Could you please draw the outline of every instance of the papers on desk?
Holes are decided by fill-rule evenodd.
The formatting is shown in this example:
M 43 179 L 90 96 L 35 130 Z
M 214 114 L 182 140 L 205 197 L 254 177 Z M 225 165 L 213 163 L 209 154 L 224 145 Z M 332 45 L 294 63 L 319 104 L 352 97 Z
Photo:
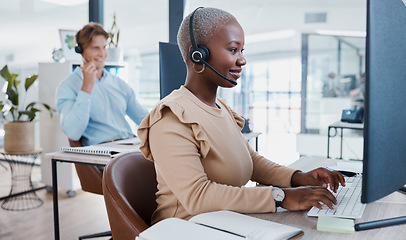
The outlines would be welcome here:
M 141 141 L 138 137 L 134 137 L 134 138 L 125 139 L 116 141 L 114 141 L 115 144 L 124 145 L 138 145 L 142 142 Z
M 352 219 L 337 218 L 330 216 L 319 216 L 317 226 L 317 230 L 320 231 L 328 232 L 343 233 L 353 233 L 355 232 L 354 225 L 354 220 Z
M 97 155 L 113 157 L 120 155 L 125 153 L 138 151 L 138 148 L 130 149 L 116 148 L 108 146 L 102 146 L 92 145 L 94 146 L 78 147 L 61 147 L 61 151 L 76 153 L 85 154 Z
M 333 170 L 340 171 L 345 171 L 357 173 L 362 173 L 363 171 L 363 162 L 361 161 L 337 161 L 337 165 L 335 166 L 328 166 L 328 168 Z
M 257 240 L 288 239 L 304 234 L 302 230 L 298 228 L 277 223 L 253 217 L 230 211 L 215 211 L 217 212 L 202 213 L 192 218 L 188 221 L 176 218 L 169 218 L 161 221 L 142 232 L 136 239 L 139 240 L 188 240 L 192 239 L 197 240 L 218 239 L 225 240 L 240 240 L 244 239 Z

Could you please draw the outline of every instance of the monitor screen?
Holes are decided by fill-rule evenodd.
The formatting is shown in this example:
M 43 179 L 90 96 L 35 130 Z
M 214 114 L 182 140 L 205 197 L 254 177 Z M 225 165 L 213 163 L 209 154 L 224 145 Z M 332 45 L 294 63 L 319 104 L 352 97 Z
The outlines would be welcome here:
M 366 52 L 366 72 L 364 142 L 363 177 L 362 202 L 367 203 L 377 200 L 403 187 L 406 182 L 406 6 L 402 0 L 368 0 Z
M 159 45 L 160 81 L 160 98 L 162 99 L 174 90 L 178 88 L 185 83 L 186 75 L 186 66 L 183 60 L 181 53 L 177 44 L 171 43 L 166 43 L 160 42 Z

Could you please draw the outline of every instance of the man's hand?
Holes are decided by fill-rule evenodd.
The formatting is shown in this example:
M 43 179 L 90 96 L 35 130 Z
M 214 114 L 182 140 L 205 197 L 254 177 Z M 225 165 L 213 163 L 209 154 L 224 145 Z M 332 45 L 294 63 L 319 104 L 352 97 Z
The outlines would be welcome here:
M 90 94 L 97 79 L 96 74 L 97 74 L 97 70 L 95 64 L 92 62 L 84 61 L 82 67 L 81 65 L 83 76 L 83 84 L 81 90 L 86 92 Z
M 336 192 L 340 184 L 345 187 L 345 181 L 343 177 L 340 172 L 336 171 L 330 171 L 324 168 L 318 168 L 311 171 L 304 173 L 299 171 L 294 173 L 291 180 L 292 187 L 299 186 L 322 186 L 326 188 L 330 185 L 330 189 L 335 192 Z
M 285 195 L 285 197 L 280 206 L 286 209 L 295 211 L 298 210 L 305 210 L 313 206 L 314 206 L 320 209 L 322 208 L 322 203 L 326 204 L 331 210 L 333 208 L 333 204 L 338 204 L 336 199 L 331 192 L 324 187 L 316 186 L 306 186 L 308 187 L 287 188 L 283 188 Z

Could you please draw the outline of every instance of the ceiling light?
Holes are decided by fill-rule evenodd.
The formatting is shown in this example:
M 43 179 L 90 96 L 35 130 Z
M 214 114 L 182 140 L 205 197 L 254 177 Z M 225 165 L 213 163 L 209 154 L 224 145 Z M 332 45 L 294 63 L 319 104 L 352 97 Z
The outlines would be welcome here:
M 263 33 L 248 35 L 246 37 L 246 42 L 248 43 L 261 42 L 265 41 L 281 39 L 290 38 L 294 36 L 296 32 L 295 30 L 291 29 L 285 29 L 287 30 L 283 30 L 268 32 Z
M 87 3 L 88 3 L 89 0 L 42 0 L 43 2 L 47 2 L 59 5 L 66 6 L 76 6 L 81 5 Z

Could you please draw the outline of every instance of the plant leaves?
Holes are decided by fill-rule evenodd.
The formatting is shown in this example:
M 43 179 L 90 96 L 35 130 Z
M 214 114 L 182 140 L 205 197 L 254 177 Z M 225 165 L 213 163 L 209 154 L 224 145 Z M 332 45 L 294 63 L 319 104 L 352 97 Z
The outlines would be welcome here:
M 38 77 L 38 75 L 32 75 L 31 77 L 27 78 L 26 77 L 25 86 L 25 87 L 26 92 L 29 88 L 35 81 Z
M 34 108 L 29 109 L 31 110 L 21 111 L 18 112 L 18 116 L 17 120 L 20 121 L 21 116 L 26 115 L 28 116 L 28 121 L 30 121 L 34 120 L 37 112 L 41 112 L 39 111 L 41 110 Z
M 21 82 L 22 81 L 16 80 L 16 77 L 19 75 L 13 74 L 12 73 L 13 79 L 14 77 L 13 84 L 16 88 Z
M 119 47 L 118 46 L 119 39 L 120 33 L 119 29 L 116 36 L 116 40 L 115 47 Z
M 16 74 L 11 74 L 8 69 L 8 66 L 6 65 L 0 70 L 0 74 L 8 83 L 7 89 L 8 88 L 15 86 L 13 85 L 18 86 L 19 82 L 17 83 L 15 83 L 16 79 L 18 75 Z
M 8 67 L 6 64 L 0 71 L 0 75 L 8 82 L 10 82 L 10 80 L 12 77 L 8 69 Z
M 25 110 L 27 111 L 31 111 L 31 109 L 35 109 L 37 108 L 34 108 L 34 105 L 38 104 L 42 105 L 45 109 L 49 111 L 51 118 L 53 117 L 53 112 L 56 112 L 56 110 L 52 108 L 52 107 L 47 104 L 39 102 L 33 102 L 29 104 L 28 104 Z M 40 111 L 42 110 L 38 110 L 38 109 L 36 110 Z
M 19 102 L 18 96 L 18 92 L 16 88 L 15 90 L 12 88 L 7 88 L 6 94 L 8 97 L 8 99 L 13 105 L 18 106 Z
M 56 110 L 52 108 L 52 107 L 47 104 L 43 103 L 39 103 L 41 104 L 50 112 L 50 116 L 52 119 L 53 115 L 53 112 L 56 112 Z
M 11 106 L 10 111 L 12 115 L 13 121 L 14 121 L 18 120 L 16 119 L 14 113 L 15 109 L 16 108 L 12 107 Z

